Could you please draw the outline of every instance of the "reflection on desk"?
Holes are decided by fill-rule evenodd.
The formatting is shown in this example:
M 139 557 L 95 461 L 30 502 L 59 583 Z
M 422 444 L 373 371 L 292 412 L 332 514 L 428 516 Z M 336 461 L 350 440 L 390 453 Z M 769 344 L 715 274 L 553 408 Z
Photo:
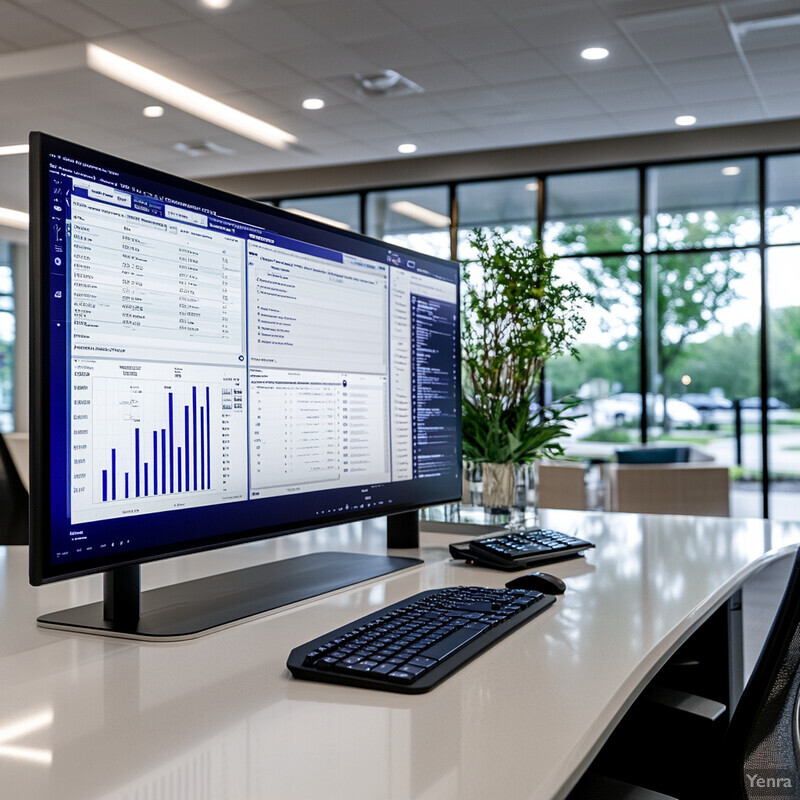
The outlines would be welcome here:
M 800 524 L 720 519 L 600 514 L 543 511 L 543 524 L 585 537 L 598 545 L 585 556 L 547 567 L 567 582 L 567 591 L 555 605 L 472 662 L 429 694 L 411 697 L 292 680 L 284 664 L 293 646 L 416 592 L 443 585 L 472 584 L 501 587 L 507 575 L 450 561 L 447 546 L 466 534 L 422 534 L 422 567 L 328 596 L 191 641 L 177 644 L 146 644 L 59 633 L 35 628 L 36 615 L 100 598 L 102 587 L 99 575 L 35 589 L 26 584 L 26 547 L 0 547 L 0 710 L 0 782 L 7 797 L 70 800 L 158 795 L 169 785 L 169 796 L 294 799 L 457 798 L 463 800 L 496 797 L 548 800 L 566 795 L 626 708 L 665 658 L 759 566 L 800 540 Z M 382 553 L 384 524 L 373 522 L 302 534 L 143 566 L 144 588 L 307 552 L 320 547 Z M 551 720 L 544 736 L 540 720 Z

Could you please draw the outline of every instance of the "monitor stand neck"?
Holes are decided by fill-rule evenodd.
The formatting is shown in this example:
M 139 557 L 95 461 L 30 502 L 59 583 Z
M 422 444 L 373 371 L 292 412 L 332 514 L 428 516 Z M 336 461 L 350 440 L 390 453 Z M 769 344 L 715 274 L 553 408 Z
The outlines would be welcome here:
M 387 515 L 387 548 L 392 549 L 406 549 L 419 547 L 419 514 L 418 510 L 415 510 Z
M 104 586 L 103 619 L 107 621 L 117 630 L 135 630 L 140 618 L 140 601 L 141 597 L 140 568 L 138 564 L 115 568 L 104 573 Z

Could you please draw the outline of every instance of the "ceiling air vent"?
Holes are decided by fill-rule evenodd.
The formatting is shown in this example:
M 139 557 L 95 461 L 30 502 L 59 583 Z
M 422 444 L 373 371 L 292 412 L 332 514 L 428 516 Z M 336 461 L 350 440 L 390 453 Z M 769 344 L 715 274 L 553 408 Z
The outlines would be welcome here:
M 216 144 L 210 141 L 199 141 L 197 142 L 179 142 L 174 145 L 174 149 L 183 154 L 192 157 L 198 157 L 214 155 L 232 155 L 235 151 L 230 149 Z
M 367 95 L 387 97 L 423 93 L 424 89 L 415 83 L 394 70 L 384 70 L 379 72 L 370 74 L 355 74 L 353 78 L 361 92 Z

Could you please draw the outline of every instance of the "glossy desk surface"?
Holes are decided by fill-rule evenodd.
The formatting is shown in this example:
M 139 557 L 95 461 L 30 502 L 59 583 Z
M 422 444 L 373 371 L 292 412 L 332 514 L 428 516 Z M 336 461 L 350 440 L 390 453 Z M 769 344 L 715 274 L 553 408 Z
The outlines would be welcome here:
M 38 614 L 99 599 L 102 580 L 97 576 L 35 589 L 27 584 L 27 547 L 0 547 L 0 795 L 15 799 L 162 798 L 172 800 L 308 800 L 312 798 L 363 800 L 524 798 L 542 800 L 564 796 L 643 685 L 677 645 L 753 572 L 800 541 L 800 523 L 768 523 L 752 520 L 545 512 L 542 523 L 592 539 L 598 546 L 584 557 L 546 567 L 566 580 L 568 589 L 555 605 L 472 662 L 427 695 L 409 696 L 295 681 L 284 665 L 291 647 L 422 589 L 451 584 L 502 585 L 508 575 L 450 561 L 446 545 L 465 537 L 426 533 L 421 550 L 425 565 L 186 642 L 147 644 L 42 630 L 34 624 Z M 383 551 L 383 524 L 379 522 L 335 528 L 144 566 L 143 588 L 318 549 Z

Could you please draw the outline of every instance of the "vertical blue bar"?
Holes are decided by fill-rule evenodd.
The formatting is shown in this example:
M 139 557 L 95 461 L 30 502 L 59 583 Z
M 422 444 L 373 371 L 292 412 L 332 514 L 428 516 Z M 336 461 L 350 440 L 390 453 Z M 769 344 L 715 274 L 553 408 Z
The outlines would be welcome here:
M 146 462 L 144 462 L 144 497 L 148 496 L 148 470 L 149 464 Z
M 206 488 L 211 489 L 211 449 L 210 444 L 211 440 L 210 433 L 210 388 L 206 386 L 206 461 L 207 459 L 206 468 L 207 472 L 206 483 Z
M 124 494 L 126 500 L 129 496 L 129 473 L 125 472 L 124 484 L 125 486 L 125 490 Z
M 169 392 L 169 407 L 168 418 L 169 434 L 169 458 L 170 480 L 170 493 L 174 493 L 174 448 L 174 435 L 173 412 L 173 393 Z
M 111 496 L 112 500 L 116 500 L 116 485 L 117 481 L 116 470 L 116 449 L 112 447 L 111 456 Z
M 193 446 L 192 454 L 193 468 L 193 484 L 195 492 L 198 488 L 198 477 L 197 470 L 198 466 L 197 419 L 197 392 L 196 387 L 192 386 L 192 424 Z
M 184 421 L 184 425 L 185 445 L 184 449 L 185 469 L 185 490 L 190 491 L 189 472 L 190 467 L 189 454 L 189 405 L 185 406 Z
M 177 491 L 180 492 L 182 491 L 182 473 L 181 466 L 182 450 L 180 446 L 178 446 L 177 451 L 177 459 L 179 467 L 177 471 L 178 481 L 178 487 Z
M 162 494 L 166 494 L 166 430 L 161 428 L 161 472 Z
M 135 496 L 140 497 L 140 431 L 138 427 L 135 430 Z
M 106 469 L 102 469 L 102 500 L 103 502 L 107 501 L 107 482 L 108 474 Z
M 158 437 L 157 432 L 155 429 L 153 432 L 153 490 L 154 494 L 158 495 L 158 461 L 159 457 L 158 446 Z
M 205 438 L 205 410 L 201 405 L 200 410 L 200 461 L 201 489 L 205 489 L 205 449 L 206 445 Z

